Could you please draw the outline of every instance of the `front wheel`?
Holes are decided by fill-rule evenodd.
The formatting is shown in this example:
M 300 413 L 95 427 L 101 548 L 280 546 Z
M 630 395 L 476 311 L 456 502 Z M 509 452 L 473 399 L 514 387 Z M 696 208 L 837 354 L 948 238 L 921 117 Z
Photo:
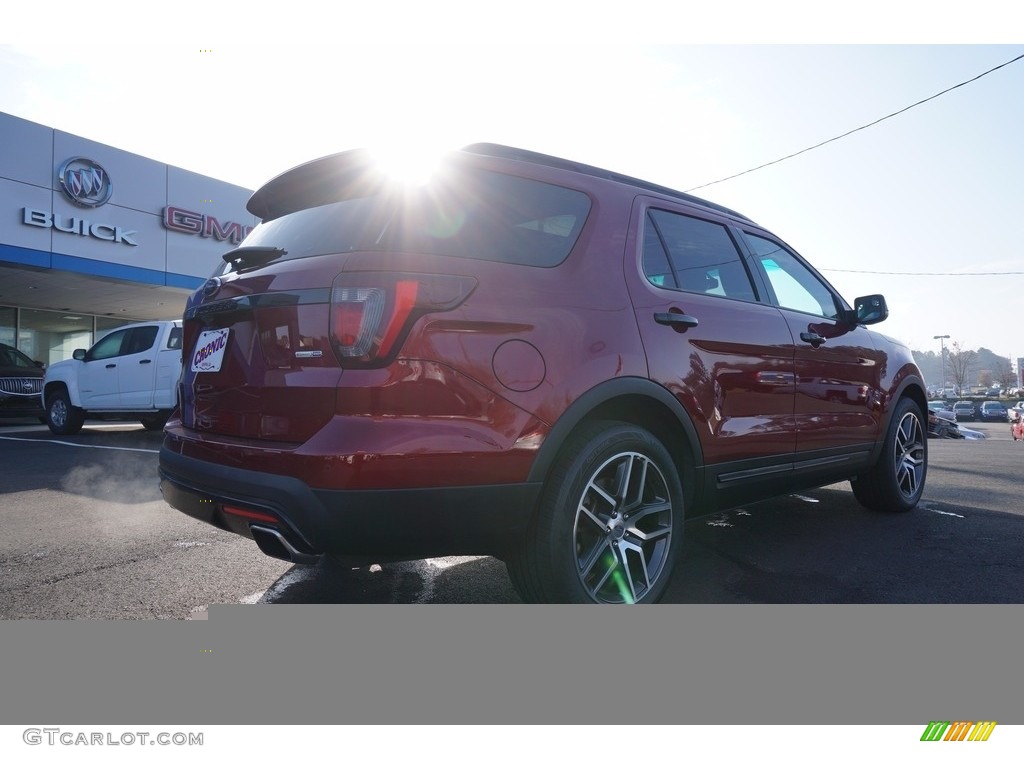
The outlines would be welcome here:
M 920 408 L 911 398 L 902 398 L 897 404 L 892 415 L 881 454 L 874 467 L 850 481 L 854 494 L 862 505 L 874 510 L 886 512 L 905 512 L 916 506 L 923 492 L 927 470 L 927 443 Z
M 48 427 L 53 434 L 63 436 L 77 434 L 80 430 L 84 421 L 84 412 L 73 405 L 66 390 L 60 389 L 48 397 L 46 419 Z
M 586 426 L 569 441 L 547 479 L 527 540 L 508 563 L 511 580 L 524 601 L 556 603 L 648 603 L 657 601 L 667 588 L 683 533 L 683 491 L 676 466 L 663 444 L 646 429 L 619 422 L 595 422 Z

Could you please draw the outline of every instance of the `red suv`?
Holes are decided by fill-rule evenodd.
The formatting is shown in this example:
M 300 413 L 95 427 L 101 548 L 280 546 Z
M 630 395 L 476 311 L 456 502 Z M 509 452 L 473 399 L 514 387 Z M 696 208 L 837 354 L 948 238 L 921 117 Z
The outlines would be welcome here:
M 503 559 L 522 599 L 549 602 L 652 602 L 664 592 L 679 550 L 685 518 L 849 478 L 858 501 L 872 509 L 894 512 L 912 509 L 922 495 L 927 465 L 925 384 L 908 348 L 866 328 L 888 316 L 883 296 L 863 296 L 852 307 L 787 244 L 739 213 L 686 194 L 593 167 L 504 146 L 481 144 L 453 152 L 426 185 L 402 185 L 379 170 L 370 154 L 359 149 L 304 164 L 266 183 L 247 204 L 261 222 L 186 305 L 180 407 L 168 423 L 160 460 L 163 494 L 171 507 L 254 540 L 266 554 L 306 564 L 328 553 L 361 564 L 451 554 L 490 554 Z

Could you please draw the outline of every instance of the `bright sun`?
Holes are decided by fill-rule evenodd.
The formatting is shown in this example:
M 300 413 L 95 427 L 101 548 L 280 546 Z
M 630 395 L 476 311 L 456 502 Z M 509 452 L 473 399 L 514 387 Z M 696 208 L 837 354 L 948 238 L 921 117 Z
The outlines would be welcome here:
M 430 181 L 438 169 L 443 155 L 453 148 L 443 147 L 437 143 L 413 142 L 396 142 L 372 147 L 370 149 L 380 169 L 390 177 L 406 185 L 424 185 Z

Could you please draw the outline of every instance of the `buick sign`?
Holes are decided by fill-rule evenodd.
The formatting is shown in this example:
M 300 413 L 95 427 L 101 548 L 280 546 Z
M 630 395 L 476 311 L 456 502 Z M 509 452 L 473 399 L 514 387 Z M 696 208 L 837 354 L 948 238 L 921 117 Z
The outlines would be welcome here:
M 108 202 L 112 193 L 112 186 L 109 176 L 104 168 L 97 163 L 84 157 L 75 157 L 63 162 L 58 172 L 59 181 L 66 196 L 75 204 L 84 207 L 98 207 Z

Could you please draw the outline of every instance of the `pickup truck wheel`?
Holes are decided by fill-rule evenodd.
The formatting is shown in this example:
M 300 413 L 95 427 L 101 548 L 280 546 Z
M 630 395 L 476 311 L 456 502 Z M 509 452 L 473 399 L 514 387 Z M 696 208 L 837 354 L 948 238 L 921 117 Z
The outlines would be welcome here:
M 165 412 L 159 412 L 161 413 L 151 414 L 141 417 L 140 422 L 147 431 L 157 431 L 163 429 L 169 417 L 169 413 Z
M 507 564 L 513 585 L 525 602 L 570 603 L 645 603 L 657 601 L 667 587 L 683 534 L 683 494 L 678 472 L 669 452 L 655 436 L 641 427 L 619 422 L 596 422 L 585 427 L 569 442 L 547 480 L 528 538 Z
M 84 422 L 84 411 L 72 405 L 66 390 L 60 389 L 49 396 L 47 403 L 46 422 L 51 432 L 56 435 L 72 435 L 79 432 Z
M 884 512 L 905 512 L 915 507 L 922 496 L 927 470 L 927 439 L 919 406 L 912 399 L 905 397 L 898 402 L 892 415 L 882 451 L 876 465 L 851 481 L 853 492 L 858 501 L 867 508 Z

